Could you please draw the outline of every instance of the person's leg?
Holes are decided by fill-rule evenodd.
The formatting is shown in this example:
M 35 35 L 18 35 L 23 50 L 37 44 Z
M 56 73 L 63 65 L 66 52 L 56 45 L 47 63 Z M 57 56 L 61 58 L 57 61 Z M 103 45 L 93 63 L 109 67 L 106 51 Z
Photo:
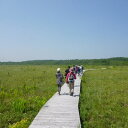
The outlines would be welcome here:
M 69 83 L 69 93 L 71 96 L 71 83 Z
M 62 86 L 58 84 L 58 92 L 60 96 L 61 87 Z
M 72 83 L 71 86 L 71 94 L 73 97 L 74 91 L 74 83 Z

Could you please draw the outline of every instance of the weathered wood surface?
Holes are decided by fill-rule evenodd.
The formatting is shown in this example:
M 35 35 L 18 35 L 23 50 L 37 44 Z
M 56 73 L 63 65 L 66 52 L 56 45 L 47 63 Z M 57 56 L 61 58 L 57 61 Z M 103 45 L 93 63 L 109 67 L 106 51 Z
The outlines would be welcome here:
M 77 79 L 75 81 L 74 95 L 72 96 L 69 95 L 69 89 L 67 85 L 68 84 L 64 84 L 61 91 L 61 95 L 58 95 L 58 93 L 54 93 L 56 94 L 42 107 L 40 111 L 35 118 L 29 127 L 30 128 L 81 128 L 79 113 L 78 107 L 80 91 L 80 84 L 81 80 L 78 76 Z

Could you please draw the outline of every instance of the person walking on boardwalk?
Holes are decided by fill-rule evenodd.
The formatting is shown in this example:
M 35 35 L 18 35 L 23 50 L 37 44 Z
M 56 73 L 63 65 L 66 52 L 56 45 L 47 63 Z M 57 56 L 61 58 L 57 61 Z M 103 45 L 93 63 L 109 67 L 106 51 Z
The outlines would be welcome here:
M 63 83 L 63 75 L 60 71 L 60 68 L 57 68 L 56 79 L 58 80 L 56 81 L 58 86 L 58 93 L 60 96 L 61 87 Z
M 74 70 L 75 69 L 71 68 L 69 73 L 67 74 L 66 79 L 66 83 L 70 83 L 69 84 L 70 95 L 73 96 L 74 90 L 74 84 L 76 77 L 75 73 L 74 75 Z
M 70 71 L 70 66 L 68 66 L 68 67 L 65 71 L 65 79 L 67 75 Z

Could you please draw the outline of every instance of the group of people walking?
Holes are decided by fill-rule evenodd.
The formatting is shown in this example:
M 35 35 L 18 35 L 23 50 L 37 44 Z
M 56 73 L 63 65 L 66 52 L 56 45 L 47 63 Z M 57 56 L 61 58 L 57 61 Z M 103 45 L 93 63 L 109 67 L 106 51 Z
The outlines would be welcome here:
M 69 93 L 72 97 L 74 93 L 74 84 L 76 77 L 77 73 L 79 75 L 83 73 L 83 66 L 76 66 L 78 65 L 74 66 L 73 64 L 73 67 L 68 66 L 68 67 L 65 71 L 64 77 L 60 70 L 60 68 L 57 68 L 56 79 L 57 79 L 58 91 L 59 96 L 61 91 L 61 86 L 62 86 L 64 82 L 63 81 L 65 75 L 65 81 L 69 87 Z

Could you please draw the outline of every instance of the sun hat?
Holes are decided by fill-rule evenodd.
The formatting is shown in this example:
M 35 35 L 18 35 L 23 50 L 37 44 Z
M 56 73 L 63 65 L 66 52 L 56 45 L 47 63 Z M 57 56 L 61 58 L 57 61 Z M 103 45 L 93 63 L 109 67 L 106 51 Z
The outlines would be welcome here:
M 60 68 L 57 68 L 57 72 L 60 71 Z

